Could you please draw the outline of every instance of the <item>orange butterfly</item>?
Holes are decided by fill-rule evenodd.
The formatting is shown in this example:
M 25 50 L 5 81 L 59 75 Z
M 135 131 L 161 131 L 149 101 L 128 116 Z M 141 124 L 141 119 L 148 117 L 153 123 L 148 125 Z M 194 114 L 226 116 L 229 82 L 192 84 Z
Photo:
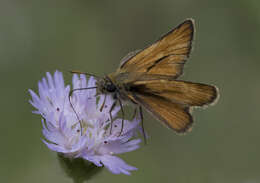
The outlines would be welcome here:
M 194 22 L 192 19 L 188 19 L 163 36 L 156 42 L 142 50 L 139 50 L 131 53 L 121 60 L 122 62 L 117 71 L 97 80 L 96 87 L 99 94 L 112 95 L 114 99 L 114 103 L 110 109 L 111 127 L 112 125 L 112 118 L 111 113 L 115 106 L 119 103 L 123 114 L 122 101 L 130 101 L 138 106 L 143 121 L 142 106 L 156 118 L 177 132 L 185 132 L 190 129 L 193 120 L 191 114 L 191 109 L 197 106 L 199 107 L 206 106 L 214 102 L 218 96 L 218 90 L 215 86 L 179 80 L 176 79 L 183 73 L 183 67 L 191 51 L 194 34 Z M 123 120 L 122 122 L 122 130 L 123 128 Z

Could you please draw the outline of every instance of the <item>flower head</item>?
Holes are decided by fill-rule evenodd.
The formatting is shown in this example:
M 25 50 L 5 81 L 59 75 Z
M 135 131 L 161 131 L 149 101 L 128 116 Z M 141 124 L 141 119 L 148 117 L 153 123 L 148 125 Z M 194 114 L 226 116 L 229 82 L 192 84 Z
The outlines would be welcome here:
M 115 174 L 123 173 L 129 175 L 131 170 L 136 170 L 136 168 L 127 164 L 121 159 L 114 155 L 132 151 L 139 148 L 140 139 L 135 139 L 136 134 L 139 127 L 139 120 L 137 117 L 132 121 L 124 120 L 124 126 L 121 133 L 121 119 L 114 119 L 120 109 L 119 107 L 115 107 L 112 113 L 112 116 L 114 120 L 112 129 L 109 115 L 109 111 L 113 101 L 112 97 L 107 97 L 105 105 L 101 113 L 100 109 L 105 96 L 96 97 L 96 90 L 94 89 L 75 91 L 71 97 L 71 104 L 69 98 L 70 86 L 65 86 L 62 73 L 57 71 L 56 71 L 52 77 L 49 72 L 38 84 L 39 92 L 39 96 L 31 90 L 29 90 L 32 97 L 31 103 L 37 110 L 32 112 L 42 115 L 43 134 L 45 138 L 43 141 L 49 149 L 61 153 L 65 156 L 71 158 L 82 158 L 91 162 L 98 166 L 104 166 Z M 91 87 L 95 86 L 95 80 L 92 76 L 87 82 L 85 75 L 73 75 L 72 84 L 74 89 Z

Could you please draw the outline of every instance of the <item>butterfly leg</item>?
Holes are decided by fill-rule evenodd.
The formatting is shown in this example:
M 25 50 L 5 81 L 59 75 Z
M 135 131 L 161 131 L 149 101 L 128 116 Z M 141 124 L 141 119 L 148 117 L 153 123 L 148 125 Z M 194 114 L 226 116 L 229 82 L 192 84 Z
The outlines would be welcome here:
M 133 115 L 131 119 L 134 120 L 135 116 L 136 118 L 137 111 L 137 107 L 135 107 Z
M 113 121 L 112 116 L 112 112 L 115 107 L 117 103 L 117 100 L 115 100 L 112 104 L 110 110 L 109 111 L 110 123 L 111 121 L 110 126 L 111 124 L 110 129 L 110 135 L 112 132 Z
M 120 136 L 122 134 L 124 126 L 124 122 L 125 114 L 124 112 L 122 103 L 120 99 L 118 99 L 121 110 L 122 114 L 122 117 L 121 128 L 120 132 L 118 136 Z
M 146 144 L 147 143 L 146 136 L 144 128 L 143 115 L 142 107 L 140 105 L 139 107 L 139 112 L 141 120 L 142 133 L 143 133 L 144 140 L 144 144 Z
M 77 118 L 80 125 L 80 133 L 82 136 L 83 131 L 82 133 L 83 130 L 82 123 L 79 117 L 79 116 L 76 111 L 73 105 L 71 99 L 71 97 L 73 93 L 74 92 L 78 90 L 74 89 L 70 91 L 69 94 L 69 102 L 72 109 L 76 116 L 76 118 Z
M 100 112 L 102 112 L 105 105 L 106 100 L 107 96 L 105 93 L 105 95 L 104 100 L 100 108 Z

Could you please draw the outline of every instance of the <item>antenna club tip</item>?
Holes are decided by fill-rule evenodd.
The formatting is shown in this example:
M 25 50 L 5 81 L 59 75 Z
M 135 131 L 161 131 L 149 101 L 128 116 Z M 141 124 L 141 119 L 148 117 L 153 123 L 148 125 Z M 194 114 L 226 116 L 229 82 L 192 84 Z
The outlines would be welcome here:
M 73 70 L 68 71 L 72 74 L 85 74 L 79 71 Z

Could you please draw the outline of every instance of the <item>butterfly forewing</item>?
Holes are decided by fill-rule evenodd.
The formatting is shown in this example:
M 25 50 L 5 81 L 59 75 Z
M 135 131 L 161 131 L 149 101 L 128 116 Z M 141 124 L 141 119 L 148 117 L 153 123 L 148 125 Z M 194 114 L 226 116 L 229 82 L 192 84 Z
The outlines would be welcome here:
M 140 72 L 150 74 L 166 75 L 175 78 L 182 74 L 183 66 L 190 53 L 192 44 L 194 29 L 194 25 L 193 20 L 190 19 L 185 21 L 177 27 L 165 35 L 160 38 L 160 39 L 150 46 L 141 51 L 137 52 L 131 56 L 128 60 L 123 62 L 118 70 L 118 73 L 127 72 L 131 71 L 132 72 Z

